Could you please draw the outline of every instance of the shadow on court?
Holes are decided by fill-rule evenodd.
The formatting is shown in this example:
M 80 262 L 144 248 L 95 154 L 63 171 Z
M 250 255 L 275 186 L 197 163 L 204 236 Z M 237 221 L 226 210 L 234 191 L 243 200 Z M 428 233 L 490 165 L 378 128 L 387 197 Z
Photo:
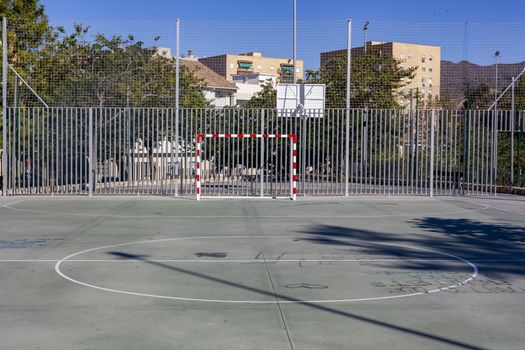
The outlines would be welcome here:
M 443 269 L 448 271 L 452 270 L 451 266 L 445 262 L 403 261 L 403 259 L 411 259 L 422 258 L 429 254 L 408 248 L 409 246 L 438 251 L 455 255 L 468 260 L 473 260 L 482 272 L 496 275 L 501 274 L 525 275 L 525 227 L 503 224 L 491 224 L 469 219 L 454 219 L 427 217 L 407 222 L 425 232 L 411 235 L 403 235 L 391 233 L 327 225 L 318 225 L 305 232 L 309 236 L 301 240 L 317 244 L 366 249 L 368 254 L 383 256 L 395 256 L 400 258 L 399 263 L 389 263 L 390 267 L 418 270 L 430 270 Z M 386 244 L 371 244 L 366 242 L 377 242 Z M 407 245 L 406 249 L 400 245 Z
M 138 255 L 115 251 L 107 253 L 121 259 L 142 261 L 145 263 L 179 273 L 199 278 L 231 287 L 238 288 L 266 296 L 269 296 L 279 301 L 289 301 L 297 303 L 313 309 L 333 314 L 339 316 L 367 323 L 374 326 L 384 328 L 447 345 L 464 349 L 479 350 L 486 349 L 459 341 L 432 334 L 390 323 L 370 318 L 319 304 L 305 302 L 298 299 L 281 294 L 275 293 L 234 282 L 229 281 L 224 279 L 170 265 L 160 262 L 148 260 L 146 255 Z

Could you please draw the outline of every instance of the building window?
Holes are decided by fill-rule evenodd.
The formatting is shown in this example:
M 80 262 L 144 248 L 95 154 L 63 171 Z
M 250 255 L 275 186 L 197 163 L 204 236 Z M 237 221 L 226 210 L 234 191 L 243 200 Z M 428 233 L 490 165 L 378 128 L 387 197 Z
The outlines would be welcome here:
M 421 81 L 423 82 L 421 83 L 425 83 L 426 81 L 426 77 L 422 77 Z
M 270 67 L 271 70 L 275 70 L 275 67 L 273 66 Z
M 292 65 L 282 64 L 280 67 L 282 72 L 285 74 L 293 74 L 294 70 L 294 66 Z
M 430 59 L 428 60 L 432 62 L 433 61 L 433 57 L 431 56 L 430 55 L 428 59 Z
M 426 72 L 426 68 L 424 67 L 422 67 L 422 72 Z
M 433 72 L 433 68 L 430 67 L 429 70 L 429 72 Z
M 422 95 L 425 95 L 426 94 L 426 90 L 424 89 L 421 90 Z
M 421 58 L 421 62 L 424 63 L 426 62 L 426 56 L 422 56 Z
M 234 68 L 234 64 L 230 64 L 230 68 L 233 69 Z
M 258 65 L 257 68 L 259 70 L 263 69 L 262 68 L 261 65 Z
M 253 71 L 253 64 L 252 62 L 244 61 L 238 61 L 238 70 L 243 71 Z

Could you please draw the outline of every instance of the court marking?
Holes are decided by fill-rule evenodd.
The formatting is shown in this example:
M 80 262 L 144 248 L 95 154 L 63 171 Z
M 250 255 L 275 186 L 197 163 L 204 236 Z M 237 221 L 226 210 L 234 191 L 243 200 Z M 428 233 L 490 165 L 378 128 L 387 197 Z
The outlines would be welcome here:
M 357 240 L 348 240 L 348 242 L 355 242 L 389 246 L 433 253 L 455 259 L 451 261 L 460 261 L 471 267 L 472 271 L 469 277 L 462 281 L 445 287 L 438 288 L 424 292 L 417 292 L 390 296 L 374 297 L 339 299 L 315 300 L 281 300 L 281 297 L 276 300 L 238 300 L 216 299 L 193 298 L 172 296 L 144 293 L 108 288 L 80 281 L 69 276 L 61 270 L 61 265 L 76 256 L 87 253 L 105 249 L 144 244 L 188 240 L 199 240 L 233 238 L 237 239 L 242 238 L 246 238 L 253 239 L 253 236 L 207 236 L 203 237 L 186 237 L 166 239 L 141 241 L 111 245 L 93 248 L 71 254 L 61 259 L 56 263 L 54 268 L 56 273 L 63 278 L 69 281 L 82 286 L 108 292 L 136 296 L 171 300 L 195 302 L 232 304 L 307 304 L 318 304 L 341 303 L 373 301 L 396 299 L 419 296 L 427 294 L 432 294 L 460 287 L 468 283 L 477 277 L 479 272 L 477 266 L 470 261 L 452 254 L 425 248 L 415 247 L 405 245 L 388 243 Z M 283 238 L 298 238 L 290 236 L 266 236 L 264 237 Z M 396 261 L 404 261 L 400 259 Z
M 488 209 L 492 209 L 510 213 L 520 215 L 525 217 L 525 213 L 519 212 L 504 208 L 494 206 L 490 205 L 476 203 L 474 202 L 468 200 L 463 198 L 456 198 L 454 199 L 443 199 L 444 202 L 451 202 L 458 201 L 460 202 L 472 204 L 480 206 L 485 205 Z M 490 199 L 486 198 L 481 198 L 481 200 L 496 200 L 493 198 Z M 508 199 L 504 199 L 502 200 L 506 200 Z
M 182 215 L 122 215 L 100 214 L 69 213 L 17 208 L 16 208 L 6 204 L 0 207 L 16 211 L 67 216 L 92 217 L 136 218 L 140 219 L 149 218 L 159 219 L 166 218 L 190 218 L 212 218 L 216 219 L 221 218 L 225 218 L 229 219 L 236 218 L 251 218 L 252 216 L 246 215 L 204 215 L 200 216 Z M 436 215 L 449 215 L 462 214 L 485 211 L 491 208 L 490 206 L 482 206 L 481 208 L 460 210 L 447 212 L 410 213 L 402 214 L 363 215 L 313 215 L 303 216 L 267 215 L 253 216 L 255 218 L 288 218 L 292 219 L 317 218 L 342 218 L 371 218 L 394 217 L 406 217 Z M 475 205 L 481 206 L 481 205 L 473 203 Z

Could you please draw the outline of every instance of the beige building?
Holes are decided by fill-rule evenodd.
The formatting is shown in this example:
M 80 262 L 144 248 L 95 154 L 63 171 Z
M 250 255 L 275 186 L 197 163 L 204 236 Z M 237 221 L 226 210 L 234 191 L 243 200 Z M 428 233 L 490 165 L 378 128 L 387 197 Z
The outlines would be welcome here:
M 402 61 L 401 66 L 405 68 L 416 67 L 415 75 L 413 79 L 399 92 L 406 97 L 410 96 L 411 89 L 415 97 L 416 91 L 425 101 L 434 100 L 440 97 L 441 63 L 441 48 L 437 46 L 422 45 L 396 42 L 367 42 L 367 50 L 371 51 L 391 55 L 398 60 Z M 326 65 L 329 61 L 342 55 L 346 54 L 346 50 L 341 50 L 321 53 L 321 66 Z M 364 53 L 364 47 L 352 49 L 352 56 L 356 57 Z M 400 97 L 400 103 L 403 105 L 407 103 L 406 98 Z
M 199 61 L 229 81 L 233 81 L 233 76 L 256 74 L 263 74 L 272 75 L 276 78 L 278 82 L 292 82 L 294 71 L 297 79 L 302 79 L 304 71 L 304 64 L 302 60 L 298 60 L 295 69 L 294 68 L 293 59 L 263 57 L 260 52 L 253 52 L 244 54 L 234 55 L 227 54 L 213 57 L 199 58 Z

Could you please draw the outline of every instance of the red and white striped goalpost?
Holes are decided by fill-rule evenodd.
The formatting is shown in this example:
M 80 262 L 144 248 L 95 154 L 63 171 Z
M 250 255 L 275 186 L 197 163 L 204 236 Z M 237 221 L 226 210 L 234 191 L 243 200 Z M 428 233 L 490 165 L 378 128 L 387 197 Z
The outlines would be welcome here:
M 292 155 L 291 165 L 292 169 L 290 178 L 291 188 L 290 198 L 293 200 L 297 200 L 297 136 L 294 134 L 197 134 L 196 141 L 196 192 L 197 200 L 201 199 L 201 141 L 206 138 L 236 138 L 240 139 L 247 138 L 255 139 L 259 138 L 266 139 L 291 139 Z

